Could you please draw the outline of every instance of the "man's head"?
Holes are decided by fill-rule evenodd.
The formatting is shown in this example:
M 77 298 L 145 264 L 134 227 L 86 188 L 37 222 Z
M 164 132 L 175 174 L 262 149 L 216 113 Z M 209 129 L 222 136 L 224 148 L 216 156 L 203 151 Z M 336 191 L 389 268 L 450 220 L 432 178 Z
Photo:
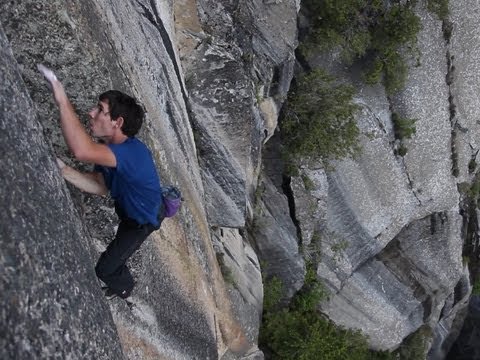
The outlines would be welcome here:
M 109 115 L 112 121 L 117 121 L 122 131 L 126 136 L 131 137 L 137 134 L 141 127 L 143 122 L 144 112 L 141 106 L 137 103 L 135 99 L 117 90 L 110 90 L 103 93 L 99 96 L 99 102 L 108 105 L 108 109 L 103 109 L 106 115 Z

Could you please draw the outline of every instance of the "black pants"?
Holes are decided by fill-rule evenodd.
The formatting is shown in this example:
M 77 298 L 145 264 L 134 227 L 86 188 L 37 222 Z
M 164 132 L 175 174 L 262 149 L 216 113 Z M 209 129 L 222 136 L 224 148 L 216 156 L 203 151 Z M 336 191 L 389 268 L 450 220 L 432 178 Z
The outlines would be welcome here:
M 119 215 L 121 220 L 114 240 L 109 244 L 106 250 L 101 255 L 95 268 L 97 276 L 111 289 L 123 299 L 129 296 L 134 287 L 134 280 L 126 264 L 128 259 L 141 245 L 148 236 L 155 230 L 159 228 L 150 224 L 140 225 L 133 220 L 122 217 L 122 212 L 117 210 L 117 214 Z M 160 223 L 164 217 L 160 216 Z

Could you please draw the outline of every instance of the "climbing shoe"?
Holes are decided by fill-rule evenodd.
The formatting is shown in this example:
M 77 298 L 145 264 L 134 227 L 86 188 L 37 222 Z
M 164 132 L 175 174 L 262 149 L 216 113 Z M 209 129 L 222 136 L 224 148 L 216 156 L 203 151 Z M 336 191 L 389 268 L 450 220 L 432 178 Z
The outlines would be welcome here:
M 105 297 L 109 300 L 110 300 L 118 296 L 118 294 L 112 289 L 108 287 L 103 287 Z

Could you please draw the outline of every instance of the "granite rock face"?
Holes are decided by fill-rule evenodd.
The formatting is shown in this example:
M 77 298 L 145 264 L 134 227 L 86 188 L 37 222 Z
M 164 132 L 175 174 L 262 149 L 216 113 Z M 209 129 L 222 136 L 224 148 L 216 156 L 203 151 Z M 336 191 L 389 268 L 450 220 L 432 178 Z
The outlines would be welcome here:
M 299 251 L 299 246 L 297 234 L 297 230 L 290 216 L 287 197 L 283 194 L 279 193 L 269 178 L 261 178 L 258 191 L 259 197 L 255 211 L 256 212 L 252 228 L 255 239 L 257 245 L 258 255 L 265 263 L 264 268 L 265 275 L 267 279 L 275 276 L 282 281 L 285 299 L 289 299 L 302 287 L 305 270 L 304 260 Z
M 45 142 L 33 103 L 24 84 L 2 28 L 0 26 L 0 79 L 2 86 L 0 93 L 0 145 L 2 153 L 0 164 L 2 187 L 0 198 L 3 210 L 0 216 L 1 229 L 0 286 L 2 290 L 0 324 L 0 357 L 4 359 L 51 358 L 73 358 L 122 359 L 123 355 L 114 323 L 93 271 L 94 261 L 89 237 L 71 204 L 71 199 L 52 156 L 52 150 Z
M 468 314 L 459 336 L 456 344 L 454 345 L 446 358 L 450 360 L 463 360 L 474 359 L 480 357 L 479 341 L 480 333 L 478 326 L 480 319 L 480 301 L 478 295 L 472 297 L 468 307 Z
M 449 46 L 449 74 L 451 97 L 451 102 L 450 106 L 453 126 L 455 131 L 454 145 L 458 159 L 459 176 L 462 181 L 468 181 L 471 177 L 468 164 L 471 159 L 476 160 L 480 146 L 478 134 L 480 130 L 478 98 L 480 84 L 478 80 L 478 43 L 480 39 L 477 29 L 480 21 L 476 15 L 480 10 L 480 4 L 474 1 L 464 0 L 449 3 L 450 18 L 453 28 L 452 36 Z
M 362 152 L 357 158 L 336 162 L 333 171 L 303 165 L 295 177 L 283 176 L 283 162 L 278 155 L 277 118 L 288 91 L 295 64 L 298 1 L 216 1 L 204 0 L 120 1 L 21 1 L 14 4 L 0 3 L 0 20 L 9 41 L 1 34 L 2 118 L 2 176 L 6 187 L 0 193 L 5 210 L 2 217 L 1 281 L 7 295 L 3 297 L 1 355 L 36 357 L 40 348 L 46 357 L 75 357 L 85 353 L 92 358 L 167 359 L 263 359 L 256 345 L 263 297 L 261 272 L 281 278 L 289 298 L 302 286 L 306 261 L 319 259 L 317 274 L 332 294 L 321 309 L 336 323 L 364 331 L 375 349 L 394 349 L 409 335 L 425 324 L 433 329 L 431 356 L 443 356 L 452 340 L 450 329 L 458 328 L 457 313 L 462 311 L 469 297 L 468 272 L 462 263 L 462 220 L 459 214 L 458 183 L 472 180 L 467 166 L 477 153 L 476 83 L 477 3 L 467 0 L 450 4 L 454 29 L 450 44 L 443 38 L 441 21 L 418 5 L 423 28 L 419 35 L 420 65 L 412 63 L 405 91 L 388 98 L 382 86 L 364 86 L 355 69 L 350 73 L 330 58 L 310 59 L 312 66 L 322 65 L 356 86 Z M 41 62 L 55 69 L 83 120 L 99 93 L 112 87 L 139 97 L 148 114 L 140 136 L 151 148 L 164 183 L 173 183 L 181 187 L 185 201 L 179 215 L 164 222 L 129 262 L 137 282 L 131 311 L 122 301 L 104 302 L 92 266 L 114 233 L 116 220 L 110 199 L 94 198 L 64 185 L 54 165 L 55 154 L 78 168 L 89 169 L 70 158 L 56 121 L 58 115 L 49 92 L 34 66 Z M 393 135 L 392 112 L 416 119 L 416 134 L 404 143 L 409 152 L 403 157 L 397 155 L 399 143 Z M 263 152 L 266 141 L 274 152 Z
M 109 88 L 117 88 L 138 97 L 147 110 L 147 120 L 140 136 L 152 149 L 164 183 L 174 182 L 182 188 L 186 202 L 179 217 L 165 221 L 160 231 L 152 235 L 130 262 L 137 281 L 133 297 L 136 307 L 132 312 L 121 302 L 110 302 L 110 314 L 107 307 L 99 314 L 93 311 L 84 318 L 113 318 L 115 325 L 105 322 L 96 332 L 104 330 L 113 339 L 103 352 L 118 353 L 105 358 L 121 358 L 120 343 L 127 358 L 216 358 L 228 353 L 237 357 L 247 353 L 255 353 L 259 322 L 259 309 L 262 299 L 261 282 L 255 253 L 247 254 L 257 265 L 257 273 L 253 272 L 248 285 L 253 294 L 250 298 L 229 294 L 216 259 L 206 214 L 206 200 L 191 124 L 192 117 L 182 67 L 177 54 L 175 41 L 174 4 L 170 2 L 79 2 L 61 3 L 23 1 L 15 6 L 2 5 L 1 19 L 33 102 L 32 107 L 37 108 L 45 139 L 44 144 L 51 144 L 57 155 L 74 165 L 63 143 L 56 119 L 58 115 L 47 88 L 35 69 L 36 63 L 42 62 L 56 70 L 83 119 L 90 106 L 96 103 L 96 95 Z M 94 261 L 114 233 L 115 220 L 110 201 L 94 199 L 71 188 L 73 200 L 81 217 L 75 221 L 88 227 L 94 238 L 85 243 L 93 244 L 90 262 Z M 235 306 L 256 309 L 248 326 L 238 320 Z M 91 265 L 86 281 L 97 290 L 96 297 L 103 300 Z M 20 338 L 36 340 L 35 334 L 21 333 Z M 44 300 L 43 308 L 48 309 L 56 303 Z M 29 213 L 29 221 L 42 218 Z M 240 206 L 245 209 L 245 188 L 242 194 L 244 201 Z M 57 206 L 53 201 L 45 207 Z M 114 338 L 118 331 L 120 342 Z M 60 178 L 57 186 L 64 186 Z M 65 206 L 73 209 L 73 202 Z M 77 231 L 77 238 L 84 235 Z M 67 333 L 65 341 L 71 340 Z M 80 306 L 73 311 L 82 311 Z M 248 256 L 244 253 L 235 256 Z
M 262 144 L 265 138 L 273 133 L 279 108 L 288 91 L 293 72 L 294 58 L 293 53 L 296 46 L 296 4 L 291 1 L 266 3 L 261 1 L 233 2 L 199 1 L 200 9 L 198 22 L 182 22 L 182 36 L 191 38 L 192 44 L 181 49 L 181 57 L 187 59 L 183 62 L 187 86 L 191 101 L 192 118 L 207 201 L 207 214 L 211 224 L 222 227 L 244 227 L 247 213 L 251 213 L 253 195 L 260 169 Z M 197 31 L 192 34 L 192 27 Z
M 357 123 L 361 131 L 361 154 L 354 159 L 347 159 L 333 164 L 334 170 L 325 175 L 316 168 L 302 168 L 298 177 L 292 179 L 296 219 L 299 223 L 303 244 L 322 254 L 317 273 L 330 290 L 331 296 L 322 306 L 323 311 L 335 322 L 350 328 L 360 329 L 369 337 L 371 346 L 376 349 L 391 350 L 397 348 L 405 337 L 426 324 L 434 331 L 436 339 L 432 345 L 440 348 L 446 336 L 440 334 L 441 326 L 448 333 L 457 313 L 465 307 L 469 293 L 457 284 L 465 281 L 465 270 L 462 264 L 462 219 L 458 212 L 460 199 L 456 184 L 466 177 L 455 177 L 455 167 L 461 169 L 460 174 L 464 174 L 470 154 L 453 156 L 455 137 L 452 130 L 456 127 L 451 118 L 451 88 L 448 56 L 452 56 L 443 35 L 441 21 L 418 4 L 417 13 L 422 20 L 422 29 L 418 36 L 418 46 L 421 57 L 419 64 L 411 62 L 405 90 L 392 97 L 387 97 L 382 86 L 366 86 L 359 79 L 357 68 L 348 73 L 344 68 L 319 57 L 310 58 L 311 65 L 326 67 L 342 79 L 354 84 L 358 90 L 355 101 L 361 108 L 357 116 Z M 416 135 L 402 141 L 408 150 L 404 157 L 397 155 L 398 142 L 395 138 L 391 118 L 393 111 L 404 117 L 416 119 Z

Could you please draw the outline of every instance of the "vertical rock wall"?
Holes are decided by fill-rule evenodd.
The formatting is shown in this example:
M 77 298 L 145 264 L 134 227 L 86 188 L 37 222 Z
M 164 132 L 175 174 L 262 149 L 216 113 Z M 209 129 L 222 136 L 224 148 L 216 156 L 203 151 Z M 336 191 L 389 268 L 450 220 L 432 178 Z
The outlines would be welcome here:
M 0 26 L 0 81 L 2 85 L 0 92 L 0 148 L 2 155 L 0 159 L 0 168 L 2 183 L 0 198 L 3 210 L 0 216 L 0 241 L 2 250 L 0 256 L 0 287 L 2 294 L 0 301 L 0 357 L 4 359 L 53 358 L 73 358 L 122 359 L 123 355 L 114 323 L 93 271 L 94 260 L 89 237 L 78 217 L 78 213 L 71 207 L 71 199 L 52 156 L 52 149 L 47 145 L 32 101 L 20 75 L 19 69 L 2 28 Z
M 38 131 L 46 137 L 37 146 L 47 144 L 70 165 L 86 170 L 91 168 L 72 159 L 63 141 L 57 121 L 58 114 L 47 88 L 36 70 L 36 63 L 44 63 L 56 70 L 83 122 L 87 112 L 102 91 L 115 88 L 136 96 L 144 105 L 147 112 L 146 121 L 139 137 L 152 149 L 164 183 L 174 183 L 181 187 L 185 201 L 179 216 L 164 222 L 161 229 L 150 237 L 129 263 L 138 283 L 132 296 L 136 307 L 132 311 L 121 301 L 108 302 L 114 325 L 105 321 L 95 332 L 103 331 L 112 344 L 93 358 L 122 358 L 119 342 L 114 338 L 117 332 L 126 358 L 236 358 L 246 354 L 262 357 L 256 346 L 262 299 L 260 266 L 245 231 L 246 217 L 252 215 L 252 199 L 259 170 L 261 148 L 264 137 L 275 128 L 276 113 L 288 90 L 293 64 L 293 52 L 296 40 L 296 2 L 266 3 L 255 1 L 238 4 L 198 1 L 72 1 L 23 1 L 0 4 L 0 17 L 23 79 L 40 123 Z M 103 312 L 87 314 L 83 318 L 111 319 L 95 278 L 92 264 L 113 236 L 116 220 L 110 199 L 88 196 L 69 186 L 71 201 L 64 205 L 79 214 L 65 221 L 87 229 L 92 238 L 77 229 L 76 236 L 92 249 L 84 278 L 94 295 L 88 294 L 104 306 Z M 25 341 L 44 341 L 41 336 L 25 331 L 16 335 Z M 41 309 L 48 309 L 57 303 L 42 294 Z M 28 213 L 25 222 L 44 221 L 40 214 Z M 68 343 L 73 336 L 67 333 L 62 340 Z M 50 152 L 45 161 L 52 163 L 54 154 Z M 12 278 L 10 286 L 15 293 L 16 280 Z M 48 202 L 46 215 L 54 204 Z M 53 346 L 63 347 L 60 339 Z M 73 306 L 72 312 L 84 309 Z M 76 260 L 88 262 L 80 255 Z M 60 188 L 64 181 L 57 179 Z M 259 103 L 264 103 L 262 112 Z
M 418 36 L 419 59 L 410 59 L 409 72 L 405 89 L 394 97 L 387 97 L 382 86 L 366 86 L 360 79 L 361 63 L 348 70 L 333 56 L 314 55 L 308 59 L 310 66 L 326 68 L 342 80 L 353 84 L 358 90 L 354 101 L 362 108 L 357 115 L 357 123 L 361 131 L 361 154 L 353 159 L 347 159 L 334 163 L 334 171 L 325 172 L 318 166 L 300 168 L 300 176 L 292 178 L 291 185 L 294 196 L 294 222 L 298 222 L 304 255 L 311 253 L 321 254 L 317 275 L 329 288 L 331 296 L 321 308 L 333 321 L 347 327 L 360 329 L 368 336 L 373 347 L 379 349 L 394 349 L 410 334 L 426 323 L 433 331 L 431 343 L 438 347 L 453 323 L 457 312 L 464 308 L 469 296 L 468 287 L 462 286 L 468 278 L 468 270 L 462 265 L 462 219 L 459 214 L 460 197 L 457 188 L 457 183 L 464 181 L 472 151 L 455 152 L 455 147 L 465 149 L 469 147 L 461 139 L 472 132 L 459 129 L 458 124 L 452 121 L 452 60 L 455 56 L 442 31 L 442 21 L 426 10 L 424 2 L 418 2 L 416 11 L 422 22 L 422 29 Z M 410 140 L 404 139 L 404 144 L 408 150 L 406 156 L 399 156 L 391 118 L 393 111 L 404 117 L 416 119 L 416 133 Z M 455 24 L 451 44 L 455 44 L 456 29 Z M 288 260 L 292 261 L 297 257 L 295 252 Z M 455 136 L 454 130 L 458 130 L 462 135 Z

